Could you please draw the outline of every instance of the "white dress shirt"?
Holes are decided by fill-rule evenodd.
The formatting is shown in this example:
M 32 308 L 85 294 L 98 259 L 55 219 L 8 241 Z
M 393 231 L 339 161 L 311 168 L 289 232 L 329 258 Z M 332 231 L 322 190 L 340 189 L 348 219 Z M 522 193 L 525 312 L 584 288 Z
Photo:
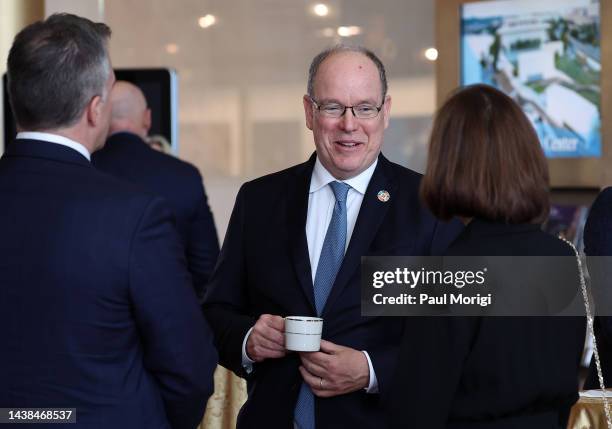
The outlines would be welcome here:
M 82 155 L 89 161 L 91 160 L 91 155 L 85 146 L 66 137 L 55 134 L 39 132 L 27 132 L 19 132 L 16 137 L 16 139 L 26 139 L 39 140 L 49 142 L 66 146 L 78 152 Z
M 333 214 L 333 210 L 336 202 L 335 196 L 331 188 L 328 184 L 337 180 L 325 168 L 317 157 L 311 178 L 306 225 L 306 233 L 313 285 L 317 269 L 320 255 L 327 230 Z M 373 164 L 357 176 L 343 181 L 350 186 L 346 200 L 347 214 L 347 236 L 345 251 L 348 247 L 366 190 L 377 164 L 377 158 Z M 369 393 L 378 393 L 377 379 L 368 353 L 364 351 L 369 367 L 369 385 L 365 390 Z M 242 364 L 246 371 L 250 374 L 254 362 L 248 356 L 246 352 L 246 342 L 252 330 L 252 327 L 245 336 L 242 346 Z

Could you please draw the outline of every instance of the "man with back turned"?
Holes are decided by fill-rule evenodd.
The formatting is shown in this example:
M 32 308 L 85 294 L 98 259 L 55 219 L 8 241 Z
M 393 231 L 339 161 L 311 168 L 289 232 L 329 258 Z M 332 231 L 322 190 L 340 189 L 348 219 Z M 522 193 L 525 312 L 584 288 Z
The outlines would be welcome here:
M 197 295 L 201 297 L 218 255 L 219 247 L 213 216 L 208 204 L 200 173 L 193 165 L 153 149 L 145 143 L 151 124 L 151 113 L 143 93 L 137 86 L 125 81 L 117 81 L 110 94 L 111 118 L 108 138 L 104 147 L 92 155 L 92 162 L 95 167 L 114 176 L 142 186 L 146 190 L 164 198 L 174 213 L 178 232 L 185 249 L 187 263 Z
M 19 133 L 0 161 L 0 337 L 4 340 L 0 357 L 0 403 L 2 407 L 25 408 L 72 408 L 79 428 L 192 428 L 199 423 L 212 388 L 212 374 L 217 362 L 209 328 L 201 316 L 170 211 L 160 199 L 95 170 L 89 162 L 90 154 L 103 145 L 110 119 L 108 96 L 115 80 L 107 50 L 110 28 L 73 15 L 59 14 L 26 27 L 16 36 L 8 57 L 8 87 Z

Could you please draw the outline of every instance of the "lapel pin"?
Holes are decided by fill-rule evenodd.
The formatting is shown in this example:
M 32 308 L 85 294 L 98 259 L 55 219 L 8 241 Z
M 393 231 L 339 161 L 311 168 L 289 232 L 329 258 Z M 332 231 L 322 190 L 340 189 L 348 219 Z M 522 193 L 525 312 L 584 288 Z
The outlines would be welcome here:
M 390 195 L 388 191 L 384 190 L 380 190 L 377 195 L 378 200 L 382 202 L 386 202 L 390 199 Z

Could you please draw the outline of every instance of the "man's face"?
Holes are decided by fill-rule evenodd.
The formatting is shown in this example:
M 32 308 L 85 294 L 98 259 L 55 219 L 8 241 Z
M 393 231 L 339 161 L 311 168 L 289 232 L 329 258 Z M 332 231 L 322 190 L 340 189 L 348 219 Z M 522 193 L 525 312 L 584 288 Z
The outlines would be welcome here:
M 304 96 L 304 105 L 307 125 L 313 132 L 317 155 L 324 167 L 337 179 L 347 179 L 358 175 L 370 166 L 380 153 L 384 130 L 388 125 L 391 100 L 388 95 L 378 116 L 367 119 L 356 119 L 348 108 L 341 118 L 326 117 L 316 109 L 309 97 Z M 336 103 L 346 106 L 356 106 L 362 104 L 380 106 L 382 102 L 382 89 L 378 70 L 375 64 L 363 54 L 355 52 L 341 52 L 328 57 L 320 66 L 314 81 L 314 98 L 319 104 Z

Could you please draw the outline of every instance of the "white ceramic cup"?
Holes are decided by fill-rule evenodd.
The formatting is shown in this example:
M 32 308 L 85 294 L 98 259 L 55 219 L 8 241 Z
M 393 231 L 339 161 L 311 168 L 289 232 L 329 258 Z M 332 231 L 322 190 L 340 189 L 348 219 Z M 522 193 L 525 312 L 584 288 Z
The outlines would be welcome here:
M 311 352 L 320 350 L 320 345 L 323 322 L 323 319 L 317 317 L 295 316 L 287 316 L 285 319 L 285 349 L 293 351 L 306 351 Z

